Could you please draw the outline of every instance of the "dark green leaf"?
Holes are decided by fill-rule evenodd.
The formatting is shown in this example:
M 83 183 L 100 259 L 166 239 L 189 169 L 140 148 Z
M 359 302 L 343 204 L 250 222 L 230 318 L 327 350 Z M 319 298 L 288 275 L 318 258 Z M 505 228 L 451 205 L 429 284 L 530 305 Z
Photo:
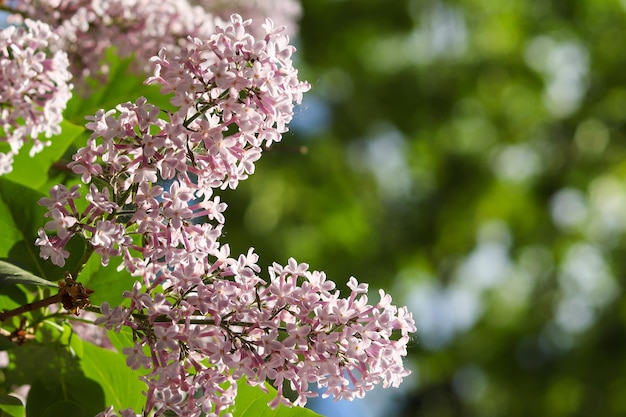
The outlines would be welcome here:
M 56 402 L 48 407 L 41 415 L 41 417 L 57 417 L 61 416 L 66 417 L 93 417 L 94 414 L 87 411 L 79 404 L 73 401 L 67 401 L 66 400 L 62 401 Z
M 44 224 L 46 209 L 38 204 L 39 199 L 44 196 L 41 193 L 23 185 L 11 181 L 4 177 L 0 177 L 0 231 L 0 257 L 8 258 L 39 276 L 52 281 L 62 279 L 64 270 L 55 266 L 51 263 L 40 258 L 39 249 L 35 244 L 38 229 Z
M 36 381 L 40 381 L 45 382 L 48 389 L 56 385 L 69 375 L 78 370 L 78 366 L 75 358 L 70 355 L 67 348 L 57 343 L 48 343 L 44 344 L 31 342 L 14 348 L 9 353 L 9 366 L 5 371 L 6 379 L 15 385 L 31 385 Z M 49 337 L 60 337 L 60 333 L 53 335 L 49 334 Z
M 4 370 L 5 378 L 4 389 L 9 389 L 14 385 L 31 385 L 26 404 L 26 411 L 28 416 L 41 416 L 49 406 L 57 401 L 65 400 L 79 403 L 81 407 L 93 416 L 105 407 L 103 391 L 96 379 L 85 376 L 80 367 L 80 358 L 66 346 L 70 333 L 68 325 L 62 329 L 56 326 L 42 326 L 37 334 L 37 342 L 32 341 L 20 346 L 16 344 L 9 352 L 9 366 Z M 83 343 L 77 336 L 73 334 L 71 341 L 73 345 Z
M 92 417 L 105 408 L 103 392 L 99 384 L 95 381 L 85 377 L 82 373 L 78 372 L 66 376 L 65 380 L 57 381 L 56 385 L 44 383 L 40 380 L 32 384 L 27 400 L 26 409 L 28 415 L 42 416 L 46 415 L 67 416 L 85 416 Z M 63 407 L 67 407 L 67 412 L 59 412 Z M 57 414 L 49 414 L 53 410 L 57 410 Z
M 57 285 L 20 268 L 6 261 L 0 260 L 0 286 L 4 286 L 20 284 L 29 284 L 38 286 L 57 287 Z

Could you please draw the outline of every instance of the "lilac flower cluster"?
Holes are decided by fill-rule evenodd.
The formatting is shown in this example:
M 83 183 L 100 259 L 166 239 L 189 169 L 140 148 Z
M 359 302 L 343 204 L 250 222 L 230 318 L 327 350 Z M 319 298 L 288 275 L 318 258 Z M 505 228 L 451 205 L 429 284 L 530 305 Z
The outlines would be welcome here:
M 63 51 L 51 52 L 59 38 L 47 24 L 27 19 L 21 27 L 10 26 L 0 32 L 0 143 L 8 143 L 8 149 L 4 152 L 0 151 L 0 175 L 8 173 L 12 170 L 13 158 L 31 138 L 33 142 L 30 152 L 31 157 L 50 143 L 39 140 L 41 134 L 48 138 L 59 133 L 62 114 L 71 95 L 72 86 L 69 82 L 71 75 L 68 70 L 68 57 Z
M 77 212 L 75 200 L 81 196 L 78 186 L 69 190 L 60 184 L 51 190 L 51 197 L 41 201 L 49 210 L 47 216 L 52 219 L 44 227 L 56 234 L 51 239 L 40 229 L 38 242 L 43 257 L 62 267 L 69 253 L 63 248 L 74 234 L 80 233 L 103 258 L 105 264 L 110 256 L 124 255 L 126 267 L 133 271 L 145 269 L 146 256 L 154 270 L 159 265 L 159 270 L 147 275 L 149 281 L 157 275 L 169 276 L 173 261 L 162 256 L 179 246 L 186 248 L 194 247 L 201 257 L 216 251 L 214 242 L 221 233 L 225 204 L 211 194 L 214 187 L 233 187 L 254 171 L 254 162 L 261 156 L 262 146 L 280 140 L 293 114 L 293 102 L 299 102 L 310 85 L 299 81 L 290 59 L 294 49 L 283 35 L 268 22 L 266 37 L 258 42 L 244 30 L 248 23 L 235 14 L 231 23 L 205 41 L 194 39 L 194 49 L 185 50 L 183 56 L 169 59 L 164 49 L 156 58 L 155 75 L 146 82 L 162 84 L 164 93 L 173 93 L 171 101 L 179 110 L 165 113 L 141 97 L 134 103 L 125 103 L 108 112 L 100 110 L 86 127 L 93 131 L 86 146 L 76 152 L 69 166 L 86 184 L 92 182 L 85 196 L 90 203 L 83 213 Z M 132 218 L 124 224 L 118 215 L 131 207 Z M 144 247 L 134 245 L 131 233 L 143 236 Z M 216 226 L 195 221 L 200 216 L 217 222 Z M 92 181 L 94 177 L 109 185 L 101 190 Z M 155 183 L 165 180 L 171 183 L 168 191 Z M 132 256 L 130 249 L 138 250 L 143 257 Z
M 164 0 L 156 2 L 149 0 L 26 0 L 17 2 L 14 6 L 17 13 L 11 16 L 14 21 L 19 21 L 22 16 L 48 23 L 60 37 L 60 49 L 68 52 L 72 72 L 78 82 L 87 78 L 106 75 L 108 69 L 104 61 L 107 49 L 114 46 L 118 55 L 125 58 L 135 54 L 135 64 L 139 70 L 148 72 L 150 68 L 149 59 L 162 47 L 167 46 L 169 50 L 178 51 L 186 42 L 187 36 L 208 37 L 217 22 L 205 8 L 191 6 L 186 0 Z
M 212 34 L 216 24 L 223 24 L 233 12 L 262 21 L 261 17 L 271 16 L 278 25 L 287 27 L 290 35 L 296 32 L 296 21 L 301 13 L 301 7 L 297 0 L 243 0 L 224 2 L 210 2 L 199 0 L 164 0 L 156 2 L 149 0 L 103 0 L 95 2 L 90 0 L 24 0 L 15 3 L 15 13 L 10 17 L 18 23 L 23 16 L 48 23 L 60 37 L 59 49 L 67 51 L 76 83 L 83 87 L 82 80 L 92 77 L 104 78 L 109 70 L 103 60 L 109 47 L 114 47 L 120 57 L 134 56 L 133 66 L 138 70 L 147 74 L 151 69 L 149 59 L 165 46 L 171 54 L 178 55 L 187 45 L 187 36 L 205 39 Z M 262 25 L 256 25 L 253 32 L 256 36 L 263 34 Z
M 217 27 L 208 39 L 190 38 L 188 47 L 176 55 L 163 48 L 152 60 L 156 71 L 146 82 L 160 85 L 175 110 L 160 109 L 142 98 L 109 111 L 100 110 L 86 125 L 92 132 L 86 146 L 78 150 L 69 166 L 89 188 L 56 186 L 39 202 L 48 208 L 48 222 L 39 232 L 40 256 L 62 267 L 69 255 L 66 245 L 73 236 L 81 236 L 106 265 L 110 258 L 122 257 L 122 267 L 138 278 L 132 290 L 125 292 L 129 307 L 102 305 L 98 322 L 109 329 L 132 328 L 137 344 L 124 349 L 129 367 L 149 370 L 143 378 L 148 387 L 145 415 L 229 416 L 241 377 L 260 387 L 269 379 L 279 392 L 270 405 L 289 404 L 282 394 L 287 383 L 299 394 L 296 404 L 303 405 L 314 393 L 308 386 L 313 383 L 326 388 L 324 395 L 337 399 L 359 397 L 376 385 L 397 386 L 408 373 L 402 363 L 410 333 L 416 330 L 407 309 L 394 307 L 389 296 L 381 292 L 379 303 L 368 305 L 367 286 L 350 278 L 351 295 L 344 299 L 325 275 L 291 259 L 286 266 L 272 265 L 267 281 L 259 277 L 258 257 L 251 248 L 247 254 L 231 257 L 229 245 L 220 243 L 226 206 L 212 191 L 217 188 L 234 188 L 254 171 L 254 165 L 264 147 L 280 140 L 293 114 L 293 103 L 299 103 L 310 85 L 299 80 L 290 58 L 294 50 L 283 33 L 268 20 L 263 26 L 264 33 L 258 40 L 248 32 L 250 22 L 234 14 L 229 24 Z M 81 194 L 89 202 L 79 211 Z M 114 416 L 112 408 L 101 415 Z M 128 409 L 121 415 L 134 415 Z
M 133 67 L 143 73 L 149 73 L 153 66 L 150 60 L 164 46 L 170 55 L 177 56 L 189 45 L 189 37 L 206 39 L 212 35 L 216 24 L 223 24 L 225 20 L 213 14 L 212 9 L 224 16 L 226 11 L 243 11 L 249 16 L 274 15 L 293 32 L 296 28 L 295 21 L 300 15 L 300 6 L 297 0 L 282 1 L 268 0 L 243 0 L 226 4 L 199 1 L 167 0 L 156 2 L 149 0 L 106 0 L 95 2 L 88 0 L 27 0 L 5 4 L 5 11 L 9 12 L 9 21 L 23 27 L 10 26 L 0 36 L 0 83 L 0 141 L 9 144 L 0 148 L 0 175 L 12 171 L 13 157 L 30 137 L 34 141 L 30 156 L 41 150 L 47 143 L 36 138 L 42 133 L 49 137 L 60 133 L 59 125 L 72 88 L 70 78 L 82 93 L 88 93 L 87 80 L 93 78 L 105 80 L 109 69 L 104 60 L 110 47 L 121 57 L 134 57 Z M 254 33 L 263 33 L 263 28 L 259 24 Z
M 351 399 L 361 397 L 379 383 L 386 387 L 397 386 L 409 372 L 402 363 L 410 333 L 415 331 L 413 319 L 406 309 L 392 306 L 390 296 L 380 290 L 380 301 L 373 305 L 368 304 L 368 286 L 351 278 L 348 284 L 352 294 L 342 299 L 333 281 L 326 280 L 325 273 L 313 271 L 291 258 L 286 266 L 275 264 L 269 268 L 269 282 L 264 282 L 258 275 L 257 256 L 250 250 L 247 255 L 216 260 L 210 273 L 193 266 L 169 282 L 165 293 L 141 290 L 140 282 L 124 294 L 130 301 L 130 308 L 102 306 L 103 316 L 97 320 L 111 330 L 131 326 L 137 337 L 136 345 L 123 350 L 132 369 L 145 368 L 151 370 L 144 378 L 149 387 L 146 410 L 156 409 L 158 414 L 167 411 L 186 416 L 221 415 L 232 406 L 237 389 L 236 380 L 245 377 L 248 383 L 261 385 L 269 379 L 279 392 L 269 406 L 292 405 L 283 396 L 283 386 L 287 384 L 299 395 L 294 404 L 303 405 L 317 393 L 309 388 L 312 383 L 325 388 L 324 397 Z

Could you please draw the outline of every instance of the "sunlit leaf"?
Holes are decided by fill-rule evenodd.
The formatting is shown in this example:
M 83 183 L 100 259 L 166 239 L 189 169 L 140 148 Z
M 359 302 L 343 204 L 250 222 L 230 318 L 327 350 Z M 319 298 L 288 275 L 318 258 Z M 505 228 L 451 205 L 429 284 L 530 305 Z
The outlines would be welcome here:
M 263 392 L 259 387 L 254 387 L 247 384 L 244 379 L 238 382 L 238 392 L 235 403 L 234 417 L 319 417 L 319 415 L 310 410 L 300 407 L 287 407 L 281 404 L 277 409 L 272 409 L 267 405 L 276 395 L 276 390 L 267 384 L 268 393 Z
M 0 286 L 0 310 L 9 310 L 18 307 L 27 303 L 28 299 L 27 295 L 23 287 L 19 286 Z
M 131 408 L 136 411 L 141 410 L 143 405 L 145 405 L 145 398 L 142 393 L 146 388 L 145 384 L 138 379 L 139 374 L 130 369 L 126 364 L 125 359 L 125 355 L 101 348 L 87 342 L 83 343 L 83 355 L 80 361 L 80 367 L 87 377 L 97 381 L 100 385 L 104 393 L 106 404 L 113 405 L 115 409 L 120 409 Z
M 0 395 L 0 417 L 25 417 L 25 409 L 24 405 L 21 400 L 15 397 L 15 396 L 3 394 L 4 395 Z
M 135 344 L 133 340 L 132 334 L 132 330 L 127 327 L 122 327 L 119 332 L 114 331 L 112 330 L 107 332 L 107 336 L 108 338 L 119 353 L 121 353 L 124 348 L 133 346 Z
M 69 101 L 65 116 L 80 126 L 85 123 L 85 116 L 93 115 L 100 109 L 108 110 L 113 109 L 119 104 L 126 102 L 134 102 L 140 97 L 146 97 L 148 102 L 167 109 L 169 97 L 161 94 L 158 86 L 144 84 L 146 76 L 134 74 L 129 68 L 132 63 L 132 58 L 120 59 L 112 47 L 106 52 L 106 60 L 110 69 L 108 82 L 106 88 L 95 88 L 95 92 L 88 97 L 75 96 Z
M 117 268 L 121 261 L 121 258 L 112 258 L 107 266 L 103 267 L 100 262 L 100 256 L 94 254 L 79 275 L 79 280 L 94 292 L 90 297 L 91 303 L 95 305 L 99 305 L 105 301 L 112 305 L 120 305 L 124 299 L 122 295 L 125 290 L 131 290 L 135 280 L 125 268 L 118 272 Z
M 48 171 L 55 163 L 59 162 L 61 158 L 74 141 L 85 131 L 84 127 L 72 123 L 68 121 L 64 121 L 60 124 L 62 130 L 60 134 L 49 139 L 51 144 L 38 153 L 32 156 L 29 155 L 29 146 L 24 147 L 14 158 L 13 171 L 5 176 L 15 182 L 34 189 L 40 189 L 46 182 L 48 178 Z

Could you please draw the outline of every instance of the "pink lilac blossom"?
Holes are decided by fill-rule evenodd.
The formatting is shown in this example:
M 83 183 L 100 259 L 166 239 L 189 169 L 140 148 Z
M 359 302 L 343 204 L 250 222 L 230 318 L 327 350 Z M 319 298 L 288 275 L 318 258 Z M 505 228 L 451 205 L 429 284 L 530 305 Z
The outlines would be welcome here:
M 90 116 L 87 127 L 92 133 L 85 147 L 78 150 L 69 166 L 89 187 L 58 185 L 39 203 L 47 208 L 49 220 L 39 233 L 40 254 L 62 267 L 69 254 L 64 247 L 73 236 L 81 236 L 106 265 L 110 258 L 122 258 L 122 267 L 139 279 L 123 296 L 130 302 L 128 307 L 101 304 L 101 316 L 95 322 L 113 331 L 130 326 L 136 337 L 136 344 L 123 350 L 129 367 L 148 369 L 142 378 L 147 385 L 145 415 L 230 416 L 240 378 L 260 387 L 269 379 L 279 392 L 270 405 L 291 404 L 282 393 L 287 384 L 299 394 L 295 405 L 304 405 L 309 397 L 317 395 L 310 387 L 312 383 L 325 388 L 324 396 L 350 399 L 361 396 L 377 384 L 396 387 L 409 372 L 401 363 L 415 322 L 405 308 L 394 307 L 389 296 L 381 292 L 379 303 L 368 304 L 367 285 L 349 279 L 350 296 L 343 298 L 325 275 L 291 259 L 285 267 L 275 263 L 269 270 L 269 279 L 259 277 L 258 257 L 251 248 L 246 255 L 232 256 L 228 245 L 220 243 L 226 206 L 213 192 L 217 188 L 234 188 L 252 173 L 264 147 L 281 140 L 293 113 L 293 103 L 299 103 L 309 85 L 299 80 L 290 60 L 294 49 L 282 31 L 266 20 L 263 37 L 256 39 L 247 31 L 251 23 L 234 14 L 229 24 L 217 27 L 207 40 L 190 38 L 190 47 L 177 56 L 164 49 L 154 58 L 155 72 L 146 82 L 161 85 L 163 94 L 170 94 L 174 111 L 163 111 L 142 98 Z M 89 204 L 79 211 L 81 194 Z M 114 416 L 112 407 L 100 415 Z
M 206 39 L 211 35 L 216 24 L 223 24 L 233 12 L 262 22 L 264 17 L 270 16 L 280 26 L 285 26 L 288 34 L 295 34 L 297 27 L 296 21 L 301 13 L 301 6 L 296 0 L 246 0 L 209 2 L 205 1 L 165 0 L 156 2 L 149 0 L 104 0 L 95 2 L 90 0 L 28 0 L 17 2 L 12 20 L 19 22 L 22 16 L 48 23 L 60 37 L 59 50 L 67 51 L 76 83 L 83 87 L 83 81 L 89 77 L 104 78 L 109 70 L 103 60 L 109 47 L 114 47 L 120 57 L 134 56 L 133 64 L 136 70 L 147 74 L 151 69 L 149 59 L 164 47 L 177 56 L 188 44 L 188 36 Z M 258 24 L 251 29 L 255 35 L 262 36 L 265 30 Z
M 149 0 L 26 0 L 15 3 L 16 14 L 11 16 L 12 20 L 19 22 L 22 16 L 42 21 L 50 25 L 60 37 L 59 50 L 67 51 L 76 82 L 80 83 L 88 77 L 104 78 L 108 71 L 104 58 L 109 47 L 115 47 L 118 55 L 123 58 L 133 56 L 136 69 L 146 73 L 151 69 L 149 58 L 158 52 L 160 48 L 165 46 L 172 51 L 180 51 L 188 36 L 208 37 L 220 19 L 216 19 L 206 10 L 200 7 L 192 6 L 185 0 L 164 0 L 156 2 Z
M 39 152 L 51 142 L 39 140 L 41 134 L 48 138 L 61 132 L 62 113 L 71 95 L 72 86 L 69 82 L 71 75 L 68 70 L 68 59 L 66 54 L 60 51 L 54 52 L 59 39 L 47 24 L 26 19 L 21 27 L 10 26 L 0 32 L 0 144 L 4 143 L 8 144 L 8 150 L 4 151 L 0 147 L 0 176 L 12 171 L 13 158 L 26 143 L 33 141 L 29 152 L 30 157 Z
M 219 26 L 208 40 L 192 39 L 193 47 L 178 57 L 169 58 L 164 49 L 155 58 L 155 75 L 145 82 L 161 84 L 163 93 L 173 93 L 171 104 L 179 104 L 176 112 L 164 112 L 141 97 L 134 103 L 123 103 L 112 111 L 99 110 L 86 126 L 92 133 L 86 147 L 79 149 L 68 166 L 88 184 L 96 176 L 111 186 L 101 191 L 92 182 L 85 198 L 91 203 L 83 213 L 76 212 L 77 188 L 71 192 L 59 185 L 42 203 L 48 208 L 46 230 L 55 233 L 55 240 L 40 236 L 36 243 L 55 264 L 62 266 L 67 255 L 62 249 L 74 234 L 83 235 L 106 263 L 109 257 L 123 254 L 127 269 L 143 269 L 143 260 L 131 256 L 130 248 L 151 259 L 168 258 L 151 264 L 161 265 L 156 273 L 164 279 L 170 275 L 174 248 L 180 251 L 192 247 L 202 251 L 202 257 L 215 252 L 219 246 L 214 240 L 221 232 L 226 205 L 213 195 L 213 188 L 234 188 L 254 171 L 254 162 L 260 157 L 263 147 L 279 141 L 293 115 L 293 102 L 299 103 L 310 85 L 298 80 L 290 58 L 294 48 L 288 44 L 288 39 L 267 20 L 265 37 L 258 41 L 245 31 L 249 23 L 234 15 L 230 24 L 223 28 Z M 133 207 L 133 218 L 125 225 L 109 217 L 126 206 Z M 131 233 L 143 234 L 144 247 L 133 245 Z M 196 224 L 204 217 L 218 223 L 214 226 Z M 170 180 L 169 191 L 156 184 L 159 180 Z M 232 81 L 222 82 L 228 76 Z
M 269 268 L 269 280 L 265 281 L 258 276 L 257 257 L 251 249 L 247 255 L 225 259 L 213 273 L 204 273 L 199 282 L 190 287 L 182 280 L 171 276 L 164 294 L 149 289 L 144 292 L 127 292 L 123 295 L 132 300 L 130 308 L 102 306 L 102 317 L 96 320 L 110 329 L 131 326 L 138 337 L 134 347 L 125 349 L 130 367 L 148 369 L 149 373 L 144 377 L 151 394 L 146 405 L 147 410 L 173 411 L 182 415 L 199 415 L 200 411 L 215 417 L 228 410 L 236 393 L 236 381 L 244 376 L 249 383 L 259 385 L 269 379 L 276 388 L 279 394 L 269 405 L 291 404 L 282 394 L 286 384 L 299 395 L 294 405 L 305 405 L 308 398 L 318 395 L 310 386 L 317 385 L 325 390 L 321 396 L 350 400 L 364 395 L 376 385 L 397 387 L 409 372 L 402 364 L 410 334 L 415 331 L 414 321 L 405 307 L 399 308 L 391 304 L 391 298 L 380 290 L 380 302 L 368 304 L 368 286 L 351 278 L 348 283 L 351 293 L 347 298 L 341 298 L 332 281 L 327 280 L 322 272 L 308 270 L 308 266 L 290 259 L 286 266 L 275 264 Z M 159 298 L 169 315 L 159 314 L 153 307 L 153 298 Z

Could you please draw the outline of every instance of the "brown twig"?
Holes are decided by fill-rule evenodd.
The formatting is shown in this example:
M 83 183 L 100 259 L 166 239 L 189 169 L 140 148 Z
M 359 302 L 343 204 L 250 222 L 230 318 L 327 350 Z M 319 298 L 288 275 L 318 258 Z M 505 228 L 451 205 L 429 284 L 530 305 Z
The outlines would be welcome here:
M 28 303 L 19 307 L 15 309 L 3 312 L 0 312 L 0 321 L 3 321 L 7 319 L 30 311 L 45 307 L 52 304 L 56 303 L 61 302 L 62 295 L 59 291 L 59 293 L 43 299 L 36 301 L 32 303 Z
M 70 273 L 66 273 L 65 281 L 58 281 L 59 289 L 59 293 L 34 302 L 23 305 L 15 309 L 3 312 L 0 312 L 0 322 L 9 318 L 56 303 L 62 303 L 63 307 L 77 316 L 79 308 L 83 308 L 89 306 L 89 296 L 93 291 L 85 287 L 81 283 L 74 281 Z

